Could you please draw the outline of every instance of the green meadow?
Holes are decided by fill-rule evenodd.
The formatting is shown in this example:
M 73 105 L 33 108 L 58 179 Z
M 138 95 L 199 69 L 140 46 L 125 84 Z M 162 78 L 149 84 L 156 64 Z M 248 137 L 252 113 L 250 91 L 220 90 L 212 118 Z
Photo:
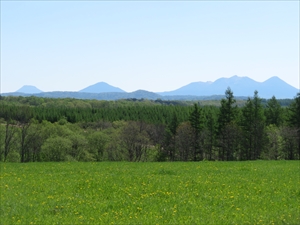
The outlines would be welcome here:
M 30 163 L 26 164 L 14 163 L 0 163 L 0 193 L 1 197 L 0 224 L 223 224 L 299 224 L 300 218 L 300 161 L 256 161 L 234 162 L 203 162 L 131 163 L 127 162 L 111 162 L 89 163 L 74 162 L 68 163 Z

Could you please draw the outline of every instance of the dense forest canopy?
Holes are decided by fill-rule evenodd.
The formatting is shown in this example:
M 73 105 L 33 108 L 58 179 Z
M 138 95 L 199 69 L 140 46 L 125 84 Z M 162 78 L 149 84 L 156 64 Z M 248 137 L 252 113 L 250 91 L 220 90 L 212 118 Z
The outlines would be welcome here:
M 35 97 L 24 97 L 0 96 L 0 160 L 16 162 L 51 161 L 185 161 L 218 160 L 294 159 L 300 159 L 300 93 L 293 99 L 278 100 L 274 97 L 268 100 L 259 98 L 259 93 L 255 91 L 253 97 L 243 100 L 236 100 L 232 91 L 229 87 L 225 93 L 225 98 L 220 101 L 176 101 L 136 99 L 128 99 L 113 101 L 43 98 Z

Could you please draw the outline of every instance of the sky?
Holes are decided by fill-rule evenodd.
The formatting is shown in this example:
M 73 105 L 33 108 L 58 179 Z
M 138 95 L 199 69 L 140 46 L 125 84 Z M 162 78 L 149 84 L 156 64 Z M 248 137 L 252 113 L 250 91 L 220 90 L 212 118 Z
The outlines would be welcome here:
M 1 7 L 1 73 L 0 93 L 14 92 L 24 85 L 33 85 L 44 91 L 78 91 L 88 86 L 102 81 L 130 92 L 141 89 L 156 92 L 175 90 L 192 82 L 203 81 L 214 81 L 221 77 L 246 76 L 262 83 L 273 76 L 277 76 L 294 87 L 300 88 L 299 73 L 299 1 L 103 1 L 0 1 Z

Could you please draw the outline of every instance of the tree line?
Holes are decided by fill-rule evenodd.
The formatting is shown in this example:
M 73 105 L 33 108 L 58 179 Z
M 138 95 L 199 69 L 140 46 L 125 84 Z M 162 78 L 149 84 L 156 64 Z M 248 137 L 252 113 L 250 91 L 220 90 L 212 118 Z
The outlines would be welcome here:
M 219 106 L 208 106 L 195 102 L 191 103 L 174 101 L 153 101 L 132 99 L 119 101 L 109 101 L 62 99 L 52 99 L 33 97 L 0 97 L 0 161 L 17 162 L 72 161 L 189 161 L 212 160 L 230 161 L 235 160 L 255 160 L 262 159 L 277 160 L 282 159 L 291 160 L 300 159 L 300 93 L 293 99 L 287 107 L 282 107 L 279 100 L 274 97 L 265 101 L 260 98 L 257 91 L 240 106 L 234 97 L 232 90 L 228 88 L 225 93 L 225 98 L 220 101 Z

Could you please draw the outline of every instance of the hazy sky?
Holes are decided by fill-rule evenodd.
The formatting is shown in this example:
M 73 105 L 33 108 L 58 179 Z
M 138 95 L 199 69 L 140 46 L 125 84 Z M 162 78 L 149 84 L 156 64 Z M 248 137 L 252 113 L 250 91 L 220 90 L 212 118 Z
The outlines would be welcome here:
M 201 81 L 214 81 L 220 77 L 247 76 L 257 81 L 263 81 L 273 76 L 277 76 L 299 89 L 299 1 L 191 1 L 187 2 L 175 1 L 160 2 L 156 1 L 91 1 L 87 2 L 83 1 L 1 1 L 1 93 L 13 92 L 25 85 L 33 85 L 44 91 L 77 91 L 95 83 L 103 81 L 127 91 L 142 89 L 150 91 L 170 91 L 192 82 Z

